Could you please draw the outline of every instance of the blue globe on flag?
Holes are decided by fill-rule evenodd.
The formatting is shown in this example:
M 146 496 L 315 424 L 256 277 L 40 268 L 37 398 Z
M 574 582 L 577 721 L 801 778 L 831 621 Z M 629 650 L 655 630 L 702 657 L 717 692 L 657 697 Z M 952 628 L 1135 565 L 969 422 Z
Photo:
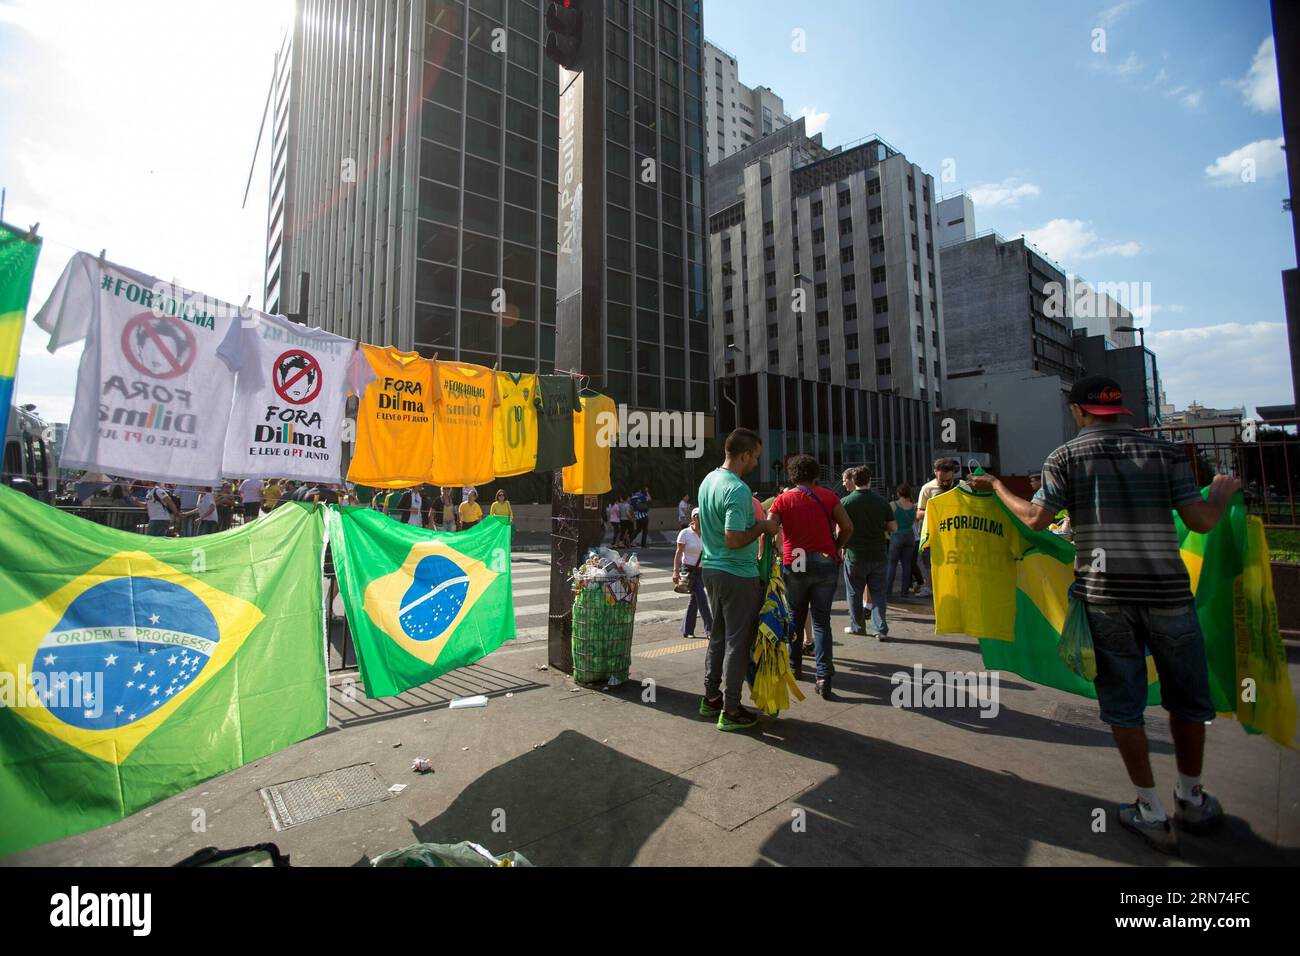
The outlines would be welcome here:
M 423 557 L 416 566 L 410 587 L 406 589 L 401 600 L 398 615 L 401 628 L 413 641 L 428 641 L 436 639 L 450 626 L 460 612 L 469 593 L 470 579 L 465 570 L 449 558 L 436 554 Z
M 212 612 L 194 593 L 175 583 L 148 577 L 121 577 L 93 585 L 76 597 L 40 644 L 30 670 L 45 709 L 68 725 L 89 730 L 116 729 L 147 717 L 189 686 L 211 658 L 221 634 Z

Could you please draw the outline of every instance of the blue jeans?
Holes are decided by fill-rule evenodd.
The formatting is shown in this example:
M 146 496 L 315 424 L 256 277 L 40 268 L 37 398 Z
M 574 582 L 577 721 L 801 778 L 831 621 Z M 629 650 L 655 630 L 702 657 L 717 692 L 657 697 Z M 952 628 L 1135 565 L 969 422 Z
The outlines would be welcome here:
M 713 620 L 703 582 L 702 569 L 696 569 L 690 576 L 690 582 L 691 586 L 690 599 L 682 627 L 682 635 L 687 636 L 693 636 L 694 632 L 697 610 L 702 618 L 706 632 L 712 632 L 713 626 Z
M 900 597 L 906 592 L 911 583 L 916 547 L 916 540 L 913 530 L 895 532 L 890 536 L 888 556 L 888 567 L 884 592 L 887 599 L 892 596 L 896 573 L 900 565 L 902 566 L 902 586 L 900 590 Z M 875 591 L 874 587 L 872 592 L 874 600 Z
M 805 570 L 794 572 L 789 564 L 782 567 L 787 597 L 792 610 L 794 626 L 790 657 L 791 668 L 797 668 L 803 664 L 802 635 L 805 621 L 811 608 L 816 664 L 816 677 L 823 680 L 834 675 L 832 637 L 830 623 L 831 609 L 838 583 L 839 573 L 838 562 L 819 554 L 807 554 Z
M 874 632 L 883 636 L 889 632 L 886 616 L 889 594 L 887 583 L 887 566 L 885 561 L 863 561 L 855 559 L 851 552 L 846 552 L 844 566 L 844 577 L 851 625 L 856 632 L 866 632 L 863 611 L 863 600 L 865 592 L 869 587 L 872 601 L 871 619 Z
M 165 536 L 171 527 L 171 523 L 170 519 L 149 519 L 147 533 L 150 536 Z
M 1209 691 L 1208 672 L 1203 636 L 1193 603 L 1171 608 L 1127 604 L 1103 605 L 1089 603 L 1086 607 L 1096 658 L 1097 672 L 1095 683 L 1102 721 L 1116 727 L 1141 727 L 1148 694 L 1146 654 L 1151 653 L 1160 681 L 1162 705 L 1172 716 L 1191 722 L 1211 721 L 1216 716 Z

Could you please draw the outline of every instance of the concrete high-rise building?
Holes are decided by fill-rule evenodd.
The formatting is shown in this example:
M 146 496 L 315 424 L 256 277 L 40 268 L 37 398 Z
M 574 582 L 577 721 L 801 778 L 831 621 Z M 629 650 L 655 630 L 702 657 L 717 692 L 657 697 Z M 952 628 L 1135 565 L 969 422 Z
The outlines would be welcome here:
M 761 86 L 751 88 L 740 82 L 738 65 L 734 56 L 707 40 L 704 49 L 704 89 L 706 156 L 709 165 L 746 147 L 761 138 L 790 124 L 792 120 L 785 112 L 783 100 L 769 88 Z
M 944 246 L 940 253 L 945 294 L 944 313 L 950 379 L 985 373 L 1031 370 L 1059 376 L 1068 385 L 1075 381 L 1076 365 L 1072 349 L 1072 327 L 1067 305 L 1069 283 L 1066 273 L 1022 238 L 1007 240 L 992 232 L 981 237 Z
M 275 61 L 265 307 L 351 337 L 516 371 L 552 371 L 555 352 L 559 69 L 543 55 L 545 3 L 538 0 L 297 0 L 293 27 Z M 607 72 L 605 142 L 607 168 L 606 263 L 604 320 L 605 391 L 617 400 L 641 407 L 707 411 L 711 409 L 703 182 L 704 167 L 700 0 L 605 0 Z M 310 273 L 309 301 L 298 303 L 298 276 Z
M 875 136 L 845 149 L 829 150 L 806 135 L 803 118 L 708 168 L 712 289 L 711 316 L 715 335 L 714 374 L 719 377 L 761 371 L 900 395 L 940 405 L 945 366 L 942 299 L 935 238 L 932 176 Z
M 968 194 L 961 192 L 943 199 L 936 204 L 936 221 L 940 248 L 959 242 L 974 238 L 976 233 L 974 204 Z

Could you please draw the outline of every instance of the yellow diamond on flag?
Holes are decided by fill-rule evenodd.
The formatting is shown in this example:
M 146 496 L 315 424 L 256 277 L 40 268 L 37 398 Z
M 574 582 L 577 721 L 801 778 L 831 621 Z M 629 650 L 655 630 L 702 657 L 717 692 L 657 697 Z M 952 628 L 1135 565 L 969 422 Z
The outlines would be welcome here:
M 427 663 L 434 663 L 446 644 L 482 595 L 498 576 L 481 561 L 454 550 L 441 541 L 420 541 L 412 546 L 400 568 L 371 582 L 364 592 L 364 609 L 371 621 L 408 653 Z

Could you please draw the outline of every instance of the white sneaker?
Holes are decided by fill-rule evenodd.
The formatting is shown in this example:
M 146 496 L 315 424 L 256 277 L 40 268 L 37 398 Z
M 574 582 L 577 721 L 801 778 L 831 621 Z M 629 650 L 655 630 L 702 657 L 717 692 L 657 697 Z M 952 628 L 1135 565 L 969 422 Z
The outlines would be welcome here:
M 928 597 L 932 596 L 930 589 L 926 587 L 921 587 L 915 592 L 917 597 Z

